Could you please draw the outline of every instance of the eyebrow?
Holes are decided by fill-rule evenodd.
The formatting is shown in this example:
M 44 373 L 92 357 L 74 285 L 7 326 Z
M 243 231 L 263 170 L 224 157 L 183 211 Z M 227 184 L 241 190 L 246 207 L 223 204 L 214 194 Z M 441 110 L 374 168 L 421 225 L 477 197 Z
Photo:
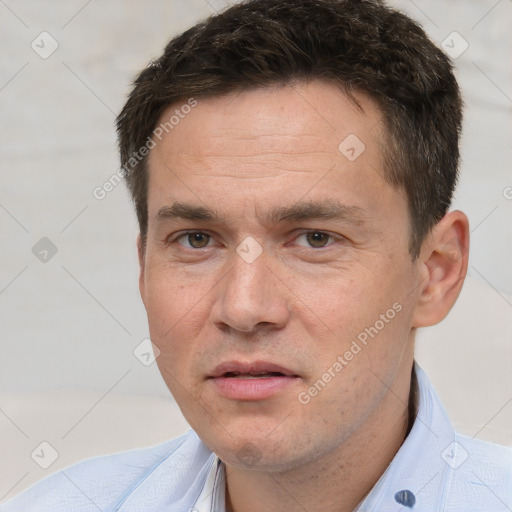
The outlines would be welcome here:
M 290 206 L 272 207 L 264 216 L 264 220 L 271 225 L 280 223 L 293 221 L 297 222 L 311 220 L 341 220 L 359 224 L 363 223 L 368 220 L 367 212 L 362 207 L 351 205 L 345 205 L 336 200 L 328 200 L 299 202 Z M 159 209 L 155 219 L 159 221 L 182 219 L 193 221 L 201 221 L 215 223 L 223 223 L 226 219 L 216 211 L 199 205 L 190 204 L 176 201 L 170 206 L 165 206 Z

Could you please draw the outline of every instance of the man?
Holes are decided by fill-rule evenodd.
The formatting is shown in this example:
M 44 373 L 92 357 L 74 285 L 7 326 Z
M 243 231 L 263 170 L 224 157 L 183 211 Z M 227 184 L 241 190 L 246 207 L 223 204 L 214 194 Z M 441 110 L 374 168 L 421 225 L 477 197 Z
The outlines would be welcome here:
M 448 211 L 457 177 L 462 102 L 449 60 L 412 20 L 374 0 L 250 0 L 210 18 L 172 40 L 161 57 L 140 74 L 118 121 L 122 165 L 136 208 L 139 224 L 140 288 L 161 373 L 193 431 L 163 445 L 85 461 L 45 479 L 1 508 L 3 512 L 60 510 L 233 512 L 280 511 L 503 511 L 512 509 L 512 449 L 456 434 L 425 374 L 414 362 L 415 329 L 439 323 L 448 313 L 459 295 L 467 271 L 469 234 L 467 217 L 460 211 Z

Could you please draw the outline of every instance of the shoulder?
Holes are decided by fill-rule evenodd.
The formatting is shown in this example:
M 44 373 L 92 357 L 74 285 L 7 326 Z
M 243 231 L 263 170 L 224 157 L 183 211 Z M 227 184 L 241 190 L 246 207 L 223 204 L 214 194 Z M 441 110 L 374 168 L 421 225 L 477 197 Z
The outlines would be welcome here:
M 125 503 L 139 500 L 144 500 L 146 495 L 151 495 L 154 500 L 158 499 L 158 495 L 175 496 L 178 501 L 181 494 L 193 490 L 195 485 L 201 485 L 201 478 L 205 478 L 209 463 L 214 457 L 212 453 L 200 440 L 194 432 L 191 430 L 177 438 L 153 447 L 128 451 L 86 460 L 64 469 L 40 481 L 19 495 L 0 506 L 0 512 L 58 512 L 110 510 L 119 510 Z
M 450 457 L 445 459 L 451 468 L 450 475 L 450 491 L 447 497 L 448 506 L 446 510 L 462 510 L 470 503 L 474 504 L 476 511 L 485 510 L 502 511 L 508 511 L 512 505 L 512 448 L 473 438 L 460 434 L 456 434 Z

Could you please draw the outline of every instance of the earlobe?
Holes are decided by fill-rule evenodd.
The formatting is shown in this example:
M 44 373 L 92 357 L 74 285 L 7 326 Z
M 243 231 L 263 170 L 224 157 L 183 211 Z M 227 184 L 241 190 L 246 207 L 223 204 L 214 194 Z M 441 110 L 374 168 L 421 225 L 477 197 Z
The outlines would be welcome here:
M 449 212 L 433 229 L 431 235 L 425 243 L 420 256 L 419 292 L 413 322 L 413 327 L 424 327 L 436 324 L 443 320 L 457 300 L 467 273 L 469 245 L 469 223 L 466 215 L 460 211 Z

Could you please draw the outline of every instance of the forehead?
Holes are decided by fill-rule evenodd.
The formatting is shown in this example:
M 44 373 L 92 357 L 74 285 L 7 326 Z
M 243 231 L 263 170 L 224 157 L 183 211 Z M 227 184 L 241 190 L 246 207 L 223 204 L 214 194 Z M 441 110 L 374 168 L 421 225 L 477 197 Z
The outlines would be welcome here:
M 149 188 L 148 205 L 153 215 L 163 206 L 182 199 L 198 204 L 202 203 L 217 211 L 236 202 L 255 211 L 262 211 L 263 205 L 292 204 L 300 199 L 320 201 L 333 197 L 345 204 L 371 210 L 383 205 L 391 192 L 379 193 L 381 187 L 392 188 L 383 178 L 382 139 L 382 119 L 375 101 L 359 93 L 354 95 L 360 107 L 337 86 L 314 80 L 307 84 L 242 91 L 217 97 L 197 98 L 195 106 L 182 108 L 192 102 L 186 99 L 167 108 L 159 119 L 159 126 L 165 127 L 149 155 Z M 391 195 L 397 195 L 393 188 Z
M 335 149 L 334 155 L 339 156 L 339 145 L 349 136 L 356 136 L 365 147 L 371 151 L 381 135 L 382 119 L 376 102 L 366 94 L 358 92 L 351 98 L 338 86 L 319 80 L 314 80 L 306 83 L 244 90 L 218 96 L 193 99 L 194 106 L 190 108 L 191 98 L 185 98 L 167 107 L 160 117 L 157 128 L 159 132 L 158 140 L 154 139 L 161 149 L 177 154 L 205 156 L 223 153 L 243 156 L 245 151 L 257 149 L 264 153 L 280 150 L 298 154 L 317 148 L 318 152 Z M 298 145 L 298 136 L 303 147 Z

